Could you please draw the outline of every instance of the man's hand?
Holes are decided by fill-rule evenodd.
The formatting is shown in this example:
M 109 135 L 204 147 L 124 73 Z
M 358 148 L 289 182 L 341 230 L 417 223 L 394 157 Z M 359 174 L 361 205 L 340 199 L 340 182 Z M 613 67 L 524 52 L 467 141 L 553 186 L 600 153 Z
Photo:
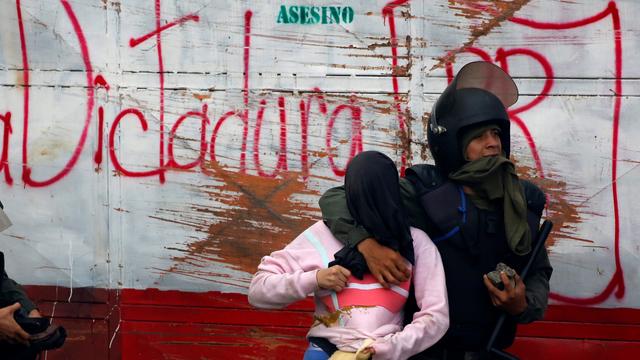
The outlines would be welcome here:
M 503 271 L 500 275 L 505 288 L 502 291 L 495 287 L 488 277 L 484 274 L 484 283 L 488 290 L 493 305 L 502 309 L 511 315 L 518 315 L 525 311 L 528 305 L 526 300 L 525 293 L 526 288 L 521 278 L 516 273 L 515 278 L 515 287 L 512 286 L 506 274 Z
M 29 334 L 24 331 L 15 321 L 13 315 L 21 306 L 17 301 L 15 304 L 0 309 L 0 342 L 18 343 L 26 345 L 29 345 Z
M 41 318 L 42 316 L 38 309 L 33 309 L 33 310 L 29 312 L 28 317 L 31 318 Z
M 349 270 L 339 265 L 335 265 L 329 268 L 323 269 L 316 272 L 316 277 L 319 288 L 332 290 L 338 292 L 342 291 L 347 284 L 347 279 L 351 274 Z
M 406 260 L 397 252 L 385 246 L 380 245 L 374 238 L 367 238 L 357 245 L 358 250 L 362 253 L 371 272 L 381 285 L 387 288 L 391 285 L 395 285 L 408 280 L 411 274 L 410 270 L 406 263 Z

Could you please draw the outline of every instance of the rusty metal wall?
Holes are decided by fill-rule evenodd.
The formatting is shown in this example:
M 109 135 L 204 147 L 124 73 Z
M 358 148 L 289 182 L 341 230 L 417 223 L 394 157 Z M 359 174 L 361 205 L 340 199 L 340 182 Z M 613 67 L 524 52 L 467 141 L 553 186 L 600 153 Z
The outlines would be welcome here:
M 394 158 L 400 171 L 414 163 L 430 162 L 424 131 L 432 103 L 463 63 L 483 58 L 499 64 L 515 78 L 522 96 L 511 110 L 513 155 L 521 175 L 543 186 L 549 197 L 547 216 L 558 224 L 548 248 L 555 269 L 552 284 L 554 302 L 636 308 L 640 307 L 638 212 L 639 127 L 635 124 L 640 88 L 636 60 L 639 4 L 634 1 L 464 1 L 333 1 L 87 0 L 8 0 L 0 2 L 0 119 L 3 125 L 0 176 L 1 200 L 15 225 L 0 236 L 0 248 L 7 254 L 9 271 L 21 283 L 73 287 L 146 288 L 244 293 L 260 257 L 283 246 L 319 217 L 317 201 L 322 191 L 341 183 L 346 161 L 362 149 L 377 149 Z

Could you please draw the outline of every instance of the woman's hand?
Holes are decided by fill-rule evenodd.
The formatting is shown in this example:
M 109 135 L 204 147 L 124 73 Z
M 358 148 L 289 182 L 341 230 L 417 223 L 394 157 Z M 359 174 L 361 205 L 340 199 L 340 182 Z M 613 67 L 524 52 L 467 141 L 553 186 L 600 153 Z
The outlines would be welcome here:
M 317 284 L 321 289 L 325 289 L 332 290 L 336 292 L 340 292 L 346 287 L 348 278 L 351 274 L 349 270 L 339 265 L 335 265 L 329 268 L 318 270 L 316 273 Z

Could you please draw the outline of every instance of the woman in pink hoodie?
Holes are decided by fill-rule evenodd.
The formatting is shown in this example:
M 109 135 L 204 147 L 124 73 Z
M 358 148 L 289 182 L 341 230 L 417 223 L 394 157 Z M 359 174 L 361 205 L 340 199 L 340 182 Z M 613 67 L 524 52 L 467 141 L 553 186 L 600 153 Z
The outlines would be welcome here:
M 405 359 L 424 350 L 438 341 L 445 333 L 449 325 L 447 294 L 442 263 L 436 247 L 423 231 L 408 226 L 400 198 L 397 170 L 392 160 L 379 152 L 367 151 L 356 155 L 349 164 L 345 178 L 345 187 L 348 207 L 352 217 L 374 235 L 380 243 L 395 249 L 410 263 L 411 273 L 408 281 L 385 288 L 369 273 L 362 256 L 355 247 L 346 247 L 334 237 L 322 220 L 315 223 L 284 248 L 263 258 L 249 286 L 249 301 L 253 306 L 270 309 L 282 308 L 313 293 L 315 302 L 314 322 L 306 337 L 311 341 L 303 359 L 326 359 L 335 351 L 358 353 L 365 358 L 370 355 L 375 359 Z M 412 321 L 403 327 L 403 309 L 407 300 L 415 300 L 420 310 L 413 315 Z

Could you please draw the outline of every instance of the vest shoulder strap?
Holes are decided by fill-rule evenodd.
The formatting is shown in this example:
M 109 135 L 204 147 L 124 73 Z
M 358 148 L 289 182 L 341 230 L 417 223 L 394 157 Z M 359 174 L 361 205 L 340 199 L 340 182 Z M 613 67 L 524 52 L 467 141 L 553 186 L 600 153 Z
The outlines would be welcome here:
M 426 164 L 419 164 L 411 167 L 406 170 L 405 175 L 406 179 L 410 181 L 416 191 L 416 195 L 419 197 L 428 192 L 441 186 L 446 180 L 434 165 Z
M 424 164 L 418 164 L 406 170 L 405 176 L 412 184 L 416 192 L 416 196 L 430 221 L 437 229 L 437 234 L 430 233 L 429 235 L 434 243 L 447 239 L 459 232 L 467 220 L 467 211 L 466 200 L 462 188 L 442 176 L 438 169 L 434 165 Z
M 468 220 L 468 207 L 462 187 L 443 177 L 434 165 L 420 164 L 407 169 L 405 176 L 413 185 L 418 199 L 429 219 L 439 230 L 439 234 L 429 234 L 435 243 L 446 239 L 454 235 L 464 226 L 469 227 Z M 527 217 L 529 224 L 533 230 L 532 237 L 536 234 L 539 220 L 542 216 L 542 212 L 546 203 L 546 196 L 540 188 L 528 180 L 521 180 L 522 185 L 527 203 L 528 211 Z

